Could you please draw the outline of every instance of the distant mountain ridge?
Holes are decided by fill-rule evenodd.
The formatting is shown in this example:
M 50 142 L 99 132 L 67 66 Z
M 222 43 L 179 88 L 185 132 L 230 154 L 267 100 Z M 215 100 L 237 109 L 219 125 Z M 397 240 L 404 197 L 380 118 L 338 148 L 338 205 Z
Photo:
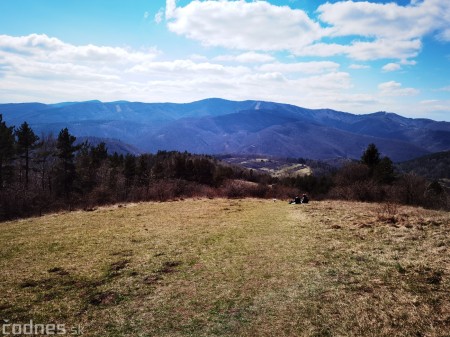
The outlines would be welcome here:
M 116 139 L 131 145 L 135 150 L 154 152 L 161 150 L 175 150 L 209 154 L 239 153 L 244 154 L 262 154 L 283 157 L 299 157 L 315 159 L 346 158 L 358 158 L 369 143 L 375 143 L 382 154 L 388 156 L 395 161 L 403 161 L 435 152 L 450 150 L 450 123 L 423 119 L 406 118 L 393 113 L 380 112 L 364 115 L 358 115 L 327 109 L 308 109 L 288 104 L 260 101 L 232 101 L 216 98 L 188 103 L 148 103 L 121 101 L 104 103 L 99 101 L 73 102 L 53 104 L 31 103 L 9 104 L 0 104 L 0 112 L 8 124 L 18 126 L 26 120 L 38 134 L 42 132 L 57 134 L 63 127 L 68 127 L 71 133 L 78 137 L 90 137 Z

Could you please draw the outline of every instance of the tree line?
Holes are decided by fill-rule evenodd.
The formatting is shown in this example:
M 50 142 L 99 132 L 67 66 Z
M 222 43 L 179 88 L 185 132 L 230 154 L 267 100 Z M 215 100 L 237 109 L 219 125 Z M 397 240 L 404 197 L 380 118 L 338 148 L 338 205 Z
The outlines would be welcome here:
M 284 184 L 312 194 L 317 198 L 324 198 L 342 200 L 352 200 L 370 202 L 389 202 L 438 209 L 450 209 L 450 201 L 449 192 L 439 180 L 428 181 L 425 177 L 412 173 L 399 171 L 389 157 L 382 157 L 375 144 L 369 144 L 359 161 L 351 161 L 335 171 L 319 175 L 288 177 L 281 180 Z
M 264 197 L 268 194 L 271 177 L 267 175 L 222 163 L 210 156 L 173 151 L 160 151 L 156 154 L 126 155 L 115 153 L 109 154 L 105 142 L 92 147 L 87 141 L 77 145 L 75 136 L 71 134 L 67 128 L 62 129 L 56 137 L 50 134 L 38 137 L 29 125 L 25 122 L 17 128 L 6 125 L 0 113 L 0 220 L 36 215 L 66 209 L 92 209 L 100 205 L 127 202 L 155 200 L 162 201 L 193 196 L 212 197 L 242 197 L 247 196 Z M 276 187 L 272 192 L 273 196 L 282 196 Z
M 156 154 L 126 155 L 116 153 L 110 154 L 105 143 L 93 146 L 87 142 L 79 144 L 66 127 L 55 137 L 51 134 L 38 137 L 26 122 L 17 128 L 6 125 L 0 113 L 0 220 L 37 215 L 54 211 L 80 209 L 91 210 L 98 206 L 107 204 L 155 200 L 163 201 L 189 197 L 231 197 L 290 198 L 300 193 L 308 193 L 314 198 L 330 198 L 369 201 L 388 201 L 431 207 L 448 207 L 448 195 L 438 182 L 430 183 L 418 176 L 396 173 L 392 161 L 386 157 L 381 157 L 375 145 L 370 144 L 359 161 L 348 164 L 338 170 L 328 172 L 320 170 L 314 175 L 276 178 L 266 174 L 223 163 L 211 156 L 172 151 L 160 151 Z

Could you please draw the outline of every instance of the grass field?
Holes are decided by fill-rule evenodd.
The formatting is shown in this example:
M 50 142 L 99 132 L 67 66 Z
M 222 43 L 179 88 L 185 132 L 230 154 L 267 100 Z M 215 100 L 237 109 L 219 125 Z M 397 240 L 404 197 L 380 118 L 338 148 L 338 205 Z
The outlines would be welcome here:
M 312 168 L 304 164 L 294 163 L 282 159 L 268 158 L 246 157 L 237 157 L 228 157 L 223 159 L 225 162 L 242 167 L 255 170 L 261 172 L 263 172 L 275 177 L 289 177 L 287 176 L 295 177 L 298 175 L 303 176 L 312 174 Z
M 106 207 L 90 212 L 72 212 L 4 223 L 0 224 L 0 257 L 1 279 L 0 318 L 5 323 L 64 324 L 66 330 L 80 326 L 84 336 L 398 336 L 450 336 L 450 213 L 391 205 L 323 201 L 302 205 L 290 205 L 286 202 L 267 200 L 191 199 L 164 203 L 145 203 Z

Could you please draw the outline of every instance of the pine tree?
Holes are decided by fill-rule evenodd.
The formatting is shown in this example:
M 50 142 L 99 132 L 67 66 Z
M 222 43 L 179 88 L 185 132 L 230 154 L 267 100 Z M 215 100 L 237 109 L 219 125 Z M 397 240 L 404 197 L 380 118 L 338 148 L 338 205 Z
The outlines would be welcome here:
M 57 156 L 59 160 L 57 168 L 57 187 L 60 194 L 64 194 L 67 200 L 68 199 L 72 191 L 76 176 L 75 164 L 74 163 L 75 152 L 79 150 L 81 146 L 75 146 L 74 143 L 76 141 L 76 137 L 70 134 L 67 128 L 61 130 L 58 136 L 56 145 L 57 151 Z
M 126 183 L 127 187 L 131 187 L 133 184 L 136 173 L 136 158 L 134 155 L 128 154 L 125 156 L 124 163 L 124 171 L 123 171 L 126 181 Z
M 367 148 L 363 154 L 361 158 L 361 162 L 369 167 L 371 171 L 379 164 L 380 160 L 380 154 L 375 144 L 371 143 L 373 144 L 369 144 Z
M 389 157 L 383 157 L 375 167 L 373 172 L 373 176 L 376 181 L 380 183 L 387 184 L 391 184 L 395 179 L 394 165 L 392 161 Z
M 39 139 L 25 121 L 20 127 L 20 128 L 15 131 L 17 138 L 17 148 L 18 154 L 22 156 L 25 160 L 25 188 L 28 189 L 29 173 L 30 151 L 35 147 L 36 143 Z
M 136 168 L 136 173 L 138 177 L 139 185 L 148 187 L 148 186 L 150 179 L 150 171 L 148 161 L 148 155 L 141 155 L 138 160 L 138 164 Z
M 0 113 L 0 190 L 4 187 L 5 183 L 12 174 L 12 167 L 11 165 L 14 154 L 14 150 L 15 140 L 13 131 L 14 127 L 8 127 L 3 120 L 3 117 Z
M 43 134 L 39 143 L 36 150 L 36 162 L 38 165 L 38 171 L 40 172 L 41 188 L 44 192 L 47 188 L 50 193 L 52 188 L 51 181 L 51 171 L 54 166 L 56 150 L 56 141 L 52 134 L 47 135 Z
M 108 158 L 108 154 L 106 145 L 104 142 L 100 142 L 96 147 L 91 147 L 90 155 L 92 159 L 92 163 L 93 167 L 98 168 L 101 164 L 102 162 Z

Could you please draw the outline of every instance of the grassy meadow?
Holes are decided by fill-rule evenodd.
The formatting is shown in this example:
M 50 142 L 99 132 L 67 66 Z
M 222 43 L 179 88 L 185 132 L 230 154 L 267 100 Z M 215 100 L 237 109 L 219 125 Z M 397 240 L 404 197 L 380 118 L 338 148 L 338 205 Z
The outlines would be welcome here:
M 101 208 L 88 212 L 80 211 L 0 223 L 0 319 L 15 323 L 54 323 L 81 327 L 84 336 L 394 336 L 450 336 L 450 213 L 394 205 L 330 201 L 313 202 L 305 205 L 290 205 L 286 202 L 268 200 L 188 199 L 173 202 L 128 204 Z

